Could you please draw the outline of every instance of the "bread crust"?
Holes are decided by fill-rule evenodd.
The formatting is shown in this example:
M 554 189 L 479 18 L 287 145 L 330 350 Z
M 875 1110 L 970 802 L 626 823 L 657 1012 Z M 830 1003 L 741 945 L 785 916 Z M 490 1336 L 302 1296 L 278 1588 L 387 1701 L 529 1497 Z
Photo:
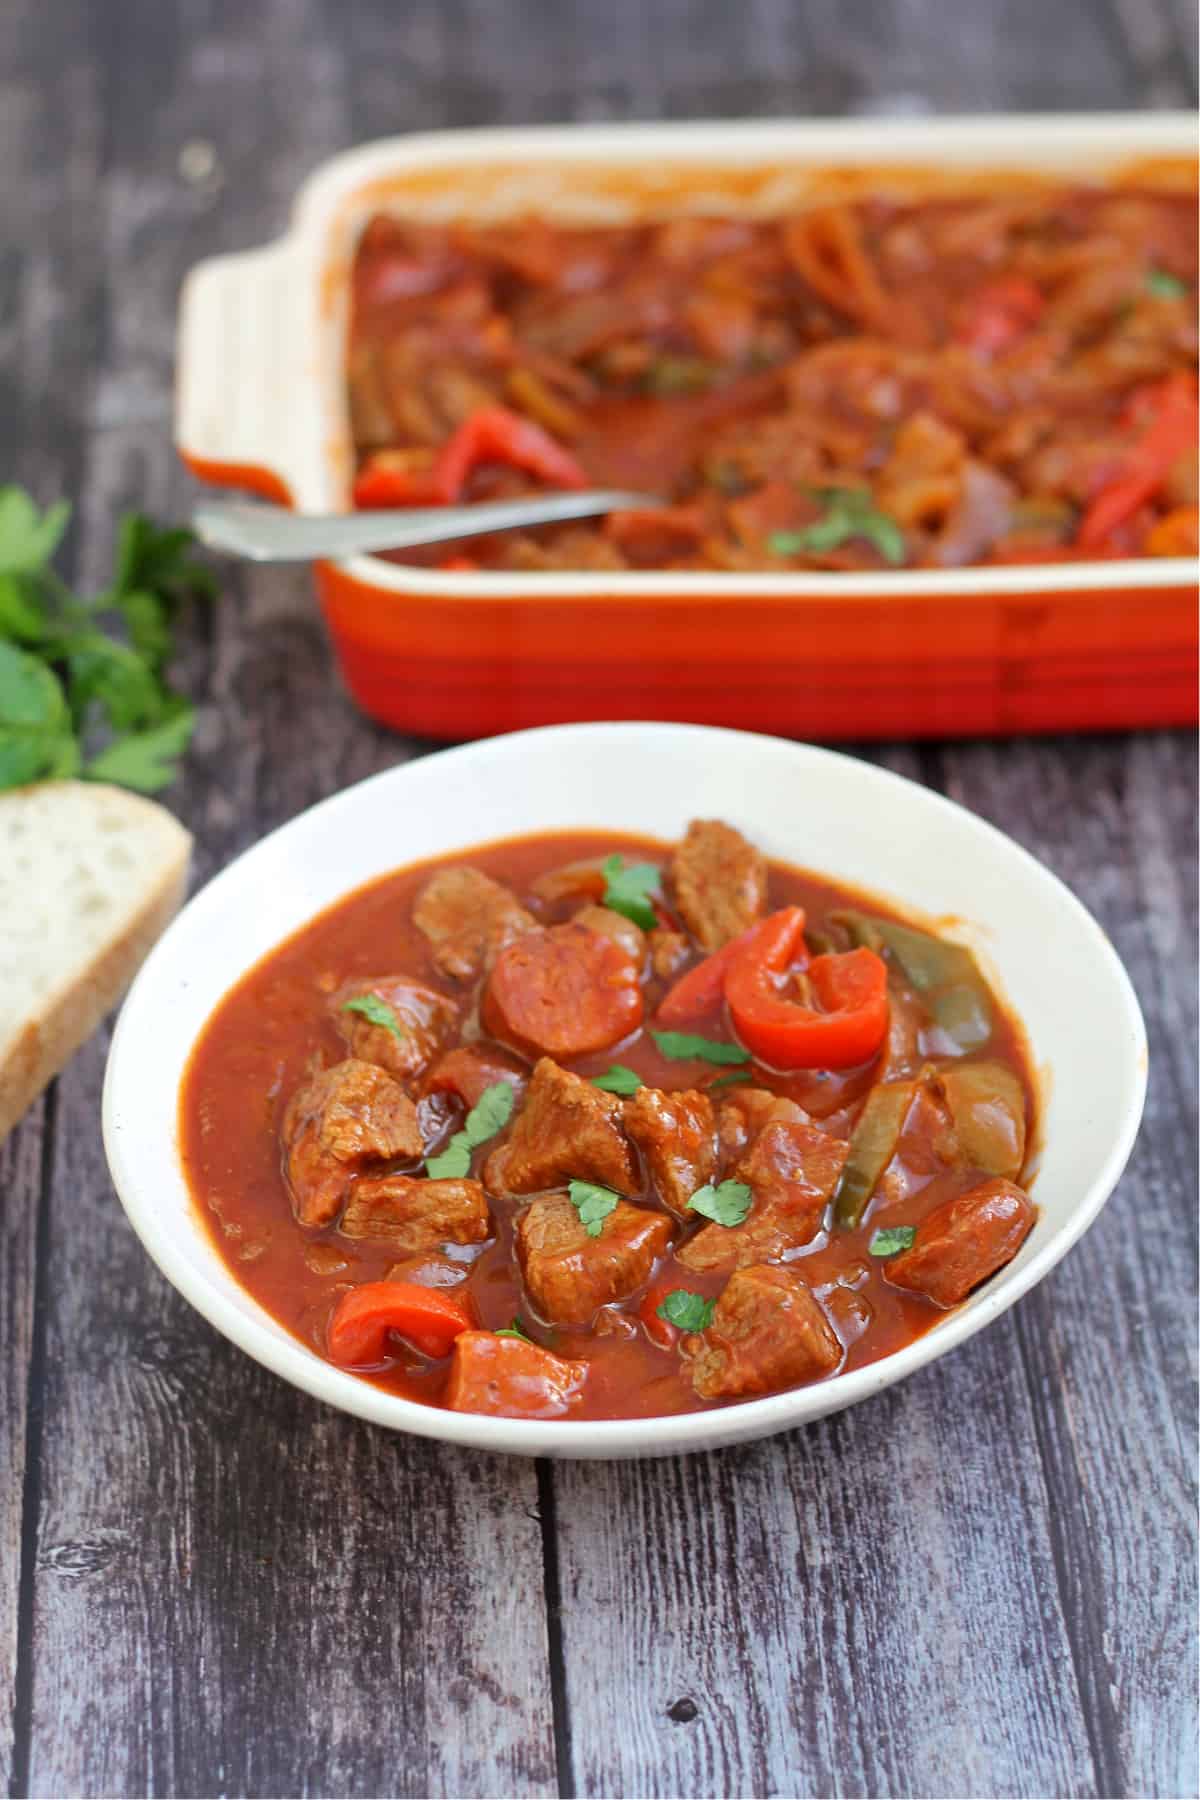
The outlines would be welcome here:
M 0 1142 L 123 995 L 148 952 L 180 906 L 186 890 L 192 840 L 182 826 L 157 803 L 95 783 L 45 784 L 44 794 L 34 789 L 16 790 L 12 796 L 0 796 L 0 850 L 4 844 L 7 801 L 53 808 L 56 802 L 50 788 L 76 790 L 69 803 L 85 821 L 93 803 L 110 820 L 115 810 L 127 815 L 131 833 L 153 830 L 155 838 L 141 892 L 131 897 L 124 914 L 115 914 L 104 941 L 79 966 L 63 969 L 37 1007 L 0 1046 Z

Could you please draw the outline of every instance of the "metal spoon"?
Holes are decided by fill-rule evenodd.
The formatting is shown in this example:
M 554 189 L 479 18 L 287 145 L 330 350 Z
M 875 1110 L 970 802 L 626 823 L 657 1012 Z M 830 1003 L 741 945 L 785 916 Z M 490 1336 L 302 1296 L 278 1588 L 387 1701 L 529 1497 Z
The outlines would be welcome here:
M 258 561 L 275 562 L 345 557 L 367 552 L 408 548 L 493 532 L 593 516 L 615 510 L 661 506 L 663 502 L 656 497 L 613 489 L 521 497 L 517 499 L 424 509 L 374 510 L 342 515 L 306 515 L 264 504 L 216 501 L 195 507 L 192 523 L 198 539 L 208 547 Z

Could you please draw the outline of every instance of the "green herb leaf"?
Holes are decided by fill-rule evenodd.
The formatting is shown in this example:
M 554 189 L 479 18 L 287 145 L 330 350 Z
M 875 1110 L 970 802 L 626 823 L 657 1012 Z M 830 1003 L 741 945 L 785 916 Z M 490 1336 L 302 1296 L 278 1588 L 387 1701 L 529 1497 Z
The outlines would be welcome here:
M 620 1196 L 610 1189 L 585 1181 L 571 1180 L 568 1189 L 571 1201 L 575 1205 L 588 1236 L 596 1238 L 601 1235 L 604 1220 L 619 1204 Z
M 602 869 L 606 882 L 603 904 L 646 930 L 652 930 L 657 924 L 657 916 L 647 897 L 649 893 L 659 890 L 662 871 L 656 866 L 645 862 L 624 866 L 619 855 L 614 854 L 603 861 Z
M 465 1120 L 463 1133 L 470 1148 L 476 1148 L 498 1133 L 508 1121 L 513 1109 L 515 1095 L 512 1085 L 503 1080 L 489 1086 Z
M 112 586 L 89 601 L 72 593 L 49 564 L 68 522 L 69 508 L 62 502 L 42 512 L 22 488 L 0 487 L 0 649 L 5 652 L 0 673 L 0 789 L 31 780 L 77 774 L 154 793 L 175 778 L 177 760 L 190 738 L 194 714 L 188 702 L 172 690 L 163 673 L 171 648 L 170 616 L 185 594 L 214 590 L 214 576 L 189 555 L 193 534 L 182 528 L 162 530 L 139 514 L 127 515 L 119 527 L 116 572 Z
M 20 785 L 48 776 L 72 773 L 78 765 L 69 711 L 63 689 L 54 672 L 35 656 L 0 640 L 0 789 Z
M 49 560 L 60 543 L 70 516 L 70 506 L 65 502 L 58 502 L 42 514 L 28 494 L 18 486 L 0 487 L 0 571 L 34 571 Z
M 402 1041 L 407 1035 L 393 1008 L 374 994 L 366 993 L 347 1000 L 340 1010 L 361 1015 L 372 1025 L 383 1028 Z
M 1186 297 L 1188 290 L 1187 284 L 1166 270 L 1152 268 L 1145 274 L 1144 283 L 1146 291 L 1157 298 L 1177 299 Z
M 869 1252 L 872 1256 L 882 1258 L 890 1257 L 910 1248 L 915 1238 L 915 1226 L 897 1226 L 888 1228 L 881 1228 L 875 1231 L 868 1245 Z
M 426 1172 L 435 1179 L 457 1179 L 469 1174 L 472 1150 L 486 1142 L 503 1128 L 511 1114 L 515 1097 L 514 1090 L 508 1082 L 500 1081 L 486 1089 L 477 1104 L 467 1115 L 463 1128 L 452 1137 L 442 1153 L 426 1159 Z
M 738 1045 L 709 1039 L 698 1035 L 680 1032 L 651 1030 L 651 1035 L 663 1056 L 671 1060 L 700 1060 L 712 1063 L 732 1065 L 750 1063 L 750 1053 Z
M 513 1318 L 510 1326 L 497 1328 L 493 1335 L 504 1337 L 512 1337 L 527 1342 L 534 1342 L 521 1327 L 519 1315 Z
M 705 1092 L 711 1092 L 723 1089 L 738 1084 L 752 1081 L 754 1077 L 750 1071 L 742 1069 L 719 1076 L 706 1084 Z
M 143 793 L 155 793 L 170 785 L 178 774 L 178 760 L 190 741 L 194 720 L 193 709 L 186 703 L 176 715 L 161 725 L 117 740 L 82 769 L 85 778 L 124 786 Z
M 711 1322 L 716 1302 L 692 1291 L 684 1289 L 676 1289 L 666 1294 L 656 1309 L 658 1316 L 683 1331 L 698 1332 L 705 1330 Z
M 457 1179 L 469 1175 L 471 1159 L 471 1148 L 464 1132 L 460 1131 L 453 1136 L 443 1152 L 426 1159 L 426 1170 L 429 1177 L 436 1179 Z
M 603 1074 L 591 1078 L 592 1085 L 604 1091 L 623 1096 L 630 1096 L 637 1092 L 644 1084 L 641 1077 L 624 1065 L 614 1064 Z
M 906 561 L 906 547 L 903 532 L 894 520 L 874 507 L 868 495 L 858 490 L 843 488 L 825 488 L 816 495 L 827 506 L 824 517 L 798 530 L 773 532 L 767 538 L 768 547 L 775 555 L 786 556 L 829 551 L 856 537 L 863 538 L 872 544 L 887 563 L 898 567 Z
M 725 1180 L 716 1186 L 710 1184 L 702 1187 L 693 1194 L 688 1203 L 689 1208 L 725 1227 L 736 1227 L 743 1223 L 750 1209 L 752 1198 L 751 1188 L 744 1183 L 731 1180 Z

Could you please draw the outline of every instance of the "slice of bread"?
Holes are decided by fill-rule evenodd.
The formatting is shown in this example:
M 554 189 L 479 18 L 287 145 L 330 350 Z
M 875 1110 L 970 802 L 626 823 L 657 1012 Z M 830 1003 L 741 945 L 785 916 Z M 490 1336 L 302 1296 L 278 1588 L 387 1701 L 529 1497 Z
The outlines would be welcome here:
M 181 903 L 186 885 L 192 838 L 164 807 L 124 790 L 87 782 L 60 781 L 37 784 L 0 794 L 0 1140 L 121 997 L 149 949 Z

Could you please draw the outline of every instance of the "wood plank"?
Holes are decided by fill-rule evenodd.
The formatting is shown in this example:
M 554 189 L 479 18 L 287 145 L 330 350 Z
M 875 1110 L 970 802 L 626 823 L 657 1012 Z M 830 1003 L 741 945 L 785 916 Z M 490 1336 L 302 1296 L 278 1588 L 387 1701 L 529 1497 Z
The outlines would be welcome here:
M 1032 746 L 958 747 L 947 752 L 950 791 L 1006 828 L 1067 881 L 1114 938 L 1145 1008 L 1150 1040 L 1150 1078 L 1145 1123 L 1129 1169 L 1095 1228 L 1018 1313 L 1018 1333 L 1049 1487 L 1056 1565 L 1102 1793 L 1192 1794 L 1198 1789 L 1195 1536 L 1196 986 L 1179 974 L 1191 966 L 1196 929 L 1194 744 L 1189 734 L 1157 733 L 1134 738 L 1048 741 Z
M 715 1456 L 605 1467 L 555 1465 L 562 1589 L 572 1603 L 563 1620 L 575 1782 L 582 1793 L 857 1795 L 1034 1795 L 1096 1791 L 1064 1623 L 1058 1607 L 1040 1464 L 1011 1317 L 954 1355 L 855 1411 L 749 1448 Z M 624 1731 L 611 1730 L 613 1691 L 623 1693 Z
M 156 1275 L 123 1221 L 104 1168 L 97 1127 L 105 1038 L 95 1040 L 61 1079 L 45 1267 L 48 1386 L 40 1465 L 26 1750 L 31 1793 L 549 1793 L 555 1784 L 535 1470 L 528 1464 L 469 1457 L 360 1426 L 298 1395 L 219 1339 Z M 179 515 L 188 485 L 167 454 L 174 300 L 182 270 L 205 249 L 267 236 L 305 167 L 346 132 L 335 98 L 297 107 L 331 69 L 330 19 L 278 4 L 251 19 L 227 17 L 207 45 L 179 36 L 158 8 L 130 7 L 116 27 L 102 78 L 114 103 L 133 41 L 161 102 L 151 113 L 113 111 L 86 278 L 111 296 L 92 355 L 96 380 L 59 395 L 53 449 L 88 432 L 82 473 L 63 466 L 59 481 L 82 489 L 81 580 L 101 580 L 117 513 L 131 503 Z M 313 800 L 406 752 L 357 717 L 329 678 L 329 656 L 305 574 L 229 580 L 211 615 L 199 607 L 186 622 L 182 682 L 203 701 L 188 779 L 169 799 L 198 837 L 198 876 Z M 221 205 L 178 177 L 179 120 L 215 149 Z M 99 79 L 82 48 L 79 81 Z

